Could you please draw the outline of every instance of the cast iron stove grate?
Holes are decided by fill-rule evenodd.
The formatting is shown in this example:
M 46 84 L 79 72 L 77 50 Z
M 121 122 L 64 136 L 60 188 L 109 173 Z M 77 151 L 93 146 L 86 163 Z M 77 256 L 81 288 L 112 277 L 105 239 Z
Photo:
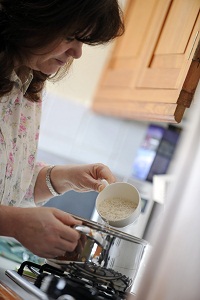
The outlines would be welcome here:
M 129 278 L 122 274 L 113 270 L 98 266 L 93 263 L 83 263 L 81 264 L 72 262 L 60 268 L 60 266 L 57 268 L 48 264 L 45 264 L 41 266 L 30 262 L 24 262 L 19 269 L 18 273 L 23 276 L 24 268 L 28 268 L 36 277 L 34 284 L 36 286 L 42 291 L 49 295 L 50 299 L 57 299 L 62 300 L 73 299 L 71 300 L 95 299 L 99 300 L 106 299 L 121 300 L 127 297 L 126 291 L 132 282 Z

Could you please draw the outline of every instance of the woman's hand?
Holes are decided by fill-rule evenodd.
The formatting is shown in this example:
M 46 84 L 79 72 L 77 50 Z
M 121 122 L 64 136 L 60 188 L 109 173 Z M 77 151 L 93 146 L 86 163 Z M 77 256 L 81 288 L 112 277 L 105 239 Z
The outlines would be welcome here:
M 73 190 L 81 192 L 85 192 L 93 190 L 99 192 L 106 186 L 104 182 L 102 182 L 102 179 L 105 179 L 108 183 L 112 183 L 116 181 L 116 179 L 108 167 L 103 164 L 98 163 L 98 164 L 79 165 L 73 166 L 75 165 L 61 167 L 63 172 L 63 180 L 58 181 L 59 176 L 58 171 L 59 173 L 59 169 L 56 169 L 57 165 L 52 171 L 51 178 L 53 183 L 54 181 L 55 185 L 61 183 L 62 183 L 63 187 L 68 190 Z M 60 187 L 61 189 L 61 184 Z
M 80 238 L 80 233 L 71 227 L 76 224 L 80 224 L 82 223 L 63 211 L 53 208 L 42 207 L 36 208 L 27 208 L 9 207 L 1 206 L 0 216 L 2 217 L 0 224 L 1 225 L 0 234 L 13 237 L 19 241 L 22 245 L 38 256 L 46 258 L 53 258 L 57 256 L 63 256 L 66 251 L 72 252 L 76 247 Z M 2 220 L 4 220 L 4 225 L 2 221 Z

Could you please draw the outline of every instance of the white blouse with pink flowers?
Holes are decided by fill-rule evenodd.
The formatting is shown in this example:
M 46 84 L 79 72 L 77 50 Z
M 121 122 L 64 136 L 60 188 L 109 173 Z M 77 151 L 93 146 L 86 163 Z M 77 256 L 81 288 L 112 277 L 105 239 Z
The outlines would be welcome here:
M 23 95 L 25 91 L 22 89 L 27 88 L 27 83 L 24 87 L 15 73 L 11 76 L 16 84 L 11 94 L 5 96 L 0 99 L 0 205 L 19 206 L 35 206 L 34 197 L 34 187 L 37 176 L 39 172 L 45 165 L 44 163 L 36 163 L 37 148 L 38 144 L 41 113 L 41 103 L 29 102 Z M 28 85 L 32 78 L 32 74 L 30 74 Z

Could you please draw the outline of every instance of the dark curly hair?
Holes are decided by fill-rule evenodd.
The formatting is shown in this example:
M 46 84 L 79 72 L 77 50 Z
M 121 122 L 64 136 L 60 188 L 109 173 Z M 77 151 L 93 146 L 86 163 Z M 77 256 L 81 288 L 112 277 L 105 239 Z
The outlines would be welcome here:
M 95 45 L 104 44 L 123 34 L 124 28 L 122 13 L 117 0 L 29 0 L 25 1 L 15 0 L 0 0 L 0 97 L 8 93 L 12 90 L 14 83 L 10 79 L 16 62 L 21 65 L 22 75 L 25 70 L 25 60 L 37 49 L 48 45 L 60 38 L 61 40 L 69 36 L 74 36 L 77 40 L 90 45 Z M 39 101 L 39 94 L 43 88 L 45 81 L 52 77 L 41 72 L 33 70 L 33 79 L 25 95 L 28 100 L 35 101 Z

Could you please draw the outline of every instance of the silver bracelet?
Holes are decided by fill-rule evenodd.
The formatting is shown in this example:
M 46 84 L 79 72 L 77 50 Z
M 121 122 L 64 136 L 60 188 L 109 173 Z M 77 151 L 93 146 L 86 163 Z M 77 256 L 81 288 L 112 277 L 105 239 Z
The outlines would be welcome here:
M 46 184 L 49 190 L 53 196 L 59 196 L 62 194 L 57 193 L 53 186 L 52 185 L 50 177 L 52 169 L 56 166 L 54 165 L 50 166 L 47 170 L 46 175 Z

